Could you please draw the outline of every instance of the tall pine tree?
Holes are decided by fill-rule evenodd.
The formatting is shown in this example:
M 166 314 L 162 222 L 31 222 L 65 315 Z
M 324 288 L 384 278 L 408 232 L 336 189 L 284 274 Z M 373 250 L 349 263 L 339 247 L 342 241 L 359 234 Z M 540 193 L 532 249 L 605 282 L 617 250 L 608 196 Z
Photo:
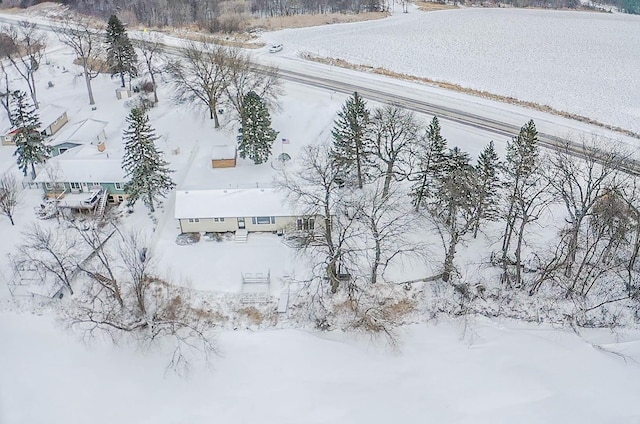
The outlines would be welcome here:
M 446 139 L 442 137 L 438 118 L 434 116 L 419 147 L 419 150 L 415 153 L 417 161 L 417 169 L 410 178 L 414 183 L 410 192 L 414 208 L 418 211 L 433 194 L 438 189 L 437 185 L 441 178 L 446 166 L 448 160 L 447 145 Z
M 472 229 L 473 223 L 474 200 L 473 195 L 476 185 L 476 176 L 474 167 L 470 165 L 470 159 L 468 153 L 461 151 L 458 147 L 454 147 L 446 155 L 447 159 L 441 166 L 440 172 L 435 180 L 438 190 L 430 193 L 429 204 L 429 212 L 440 228 L 445 230 L 441 233 L 448 235 L 443 271 L 443 280 L 448 281 L 454 269 L 454 260 L 457 247 L 467 233 Z
M 513 236 L 516 232 L 517 241 L 515 266 L 518 274 L 516 283 L 520 285 L 520 276 L 521 264 L 520 257 L 525 225 L 527 224 L 527 217 L 523 215 L 523 208 L 530 204 L 529 194 L 540 180 L 539 169 L 539 157 L 537 131 L 534 121 L 530 121 L 522 127 L 518 135 L 507 143 L 506 161 L 503 168 L 504 182 L 508 192 L 508 203 L 505 218 L 506 223 L 502 243 L 502 255 L 501 260 L 503 267 L 503 280 L 510 284 L 507 266 L 509 262 L 508 258 Z M 516 229 L 516 222 L 520 220 L 520 227 Z
M 128 128 L 124 131 L 123 138 L 125 142 L 125 151 L 123 161 L 123 165 L 128 181 L 125 185 L 125 190 L 129 197 L 127 202 L 131 205 L 135 204 L 137 200 L 142 199 L 151 212 L 155 212 L 155 205 L 159 203 L 156 198 L 163 197 L 176 186 L 169 175 L 175 171 L 168 169 L 168 163 L 162 157 L 155 145 L 155 141 L 159 139 L 154 130 L 150 125 L 148 116 L 142 109 L 134 108 L 127 118 Z
M 501 184 L 500 182 L 499 171 L 501 164 L 498 156 L 495 150 L 493 141 L 490 142 L 481 153 L 475 166 L 477 181 L 476 179 L 477 187 L 474 194 L 474 220 L 473 237 L 476 238 L 480 225 L 481 221 L 495 221 L 499 219 L 500 209 L 499 201 Z
M 354 92 L 352 97 L 348 98 L 338 114 L 338 118 L 335 122 L 332 132 L 332 136 L 334 141 L 331 153 L 332 158 L 336 166 L 342 171 L 349 173 L 355 170 L 359 189 L 363 187 L 363 183 L 371 162 L 367 159 L 372 150 L 367 145 L 367 128 L 369 124 L 370 113 L 366 106 L 366 103 L 357 92 Z
M 44 137 L 40 131 L 40 121 L 36 109 L 29 101 L 25 92 L 20 91 L 16 91 L 11 94 L 12 106 L 12 122 L 15 129 L 13 139 L 16 145 L 16 150 L 13 155 L 17 157 L 17 163 L 25 177 L 27 174 L 27 169 L 31 167 L 31 178 L 35 179 L 35 164 L 44 163 L 50 156 L 50 148 L 43 143 Z
M 279 133 L 271 128 L 271 118 L 267 107 L 263 100 L 255 92 L 251 91 L 244 96 L 242 104 L 241 125 L 239 139 L 239 150 L 241 158 L 248 158 L 253 160 L 255 164 L 265 163 L 271 154 L 272 145 L 278 134 Z
M 125 74 L 128 74 L 130 78 L 137 76 L 137 56 L 135 51 L 124 26 L 117 16 L 112 15 L 109 19 L 106 31 L 107 53 L 106 61 L 112 75 L 120 74 L 121 86 L 125 88 Z

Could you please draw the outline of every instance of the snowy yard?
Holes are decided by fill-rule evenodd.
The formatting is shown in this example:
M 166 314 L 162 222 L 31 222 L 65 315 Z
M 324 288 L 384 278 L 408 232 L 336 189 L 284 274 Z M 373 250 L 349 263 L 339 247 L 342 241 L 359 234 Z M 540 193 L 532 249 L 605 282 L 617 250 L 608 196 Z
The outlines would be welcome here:
M 58 324 L 49 308 L 30 313 L 27 301 L 12 302 L 4 282 L 12 273 L 7 256 L 22 242 L 21 232 L 37 221 L 33 208 L 41 202 L 41 190 L 26 190 L 13 227 L 4 216 L 0 217 L 0 424 L 171 423 L 380 423 L 640 423 L 640 331 L 625 329 L 579 330 L 488 318 L 429 318 L 436 305 L 421 305 L 398 331 L 396 350 L 378 339 L 340 328 L 324 333 L 284 317 L 256 325 L 222 324 L 217 334 L 220 353 L 210 366 L 196 362 L 188 379 L 165 372 L 168 353 L 157 347 L 149 352 L 126 343 L 115 346 L 102 339 L 85 345 Z M 304 51 L 390 68 L 547 104 L 640 131 L 640 87 L 632 78 L 640 64 L 637 16 L 494 9 L 400 14 L 381 21 L 264 34 L 264 38 L 286 44 L 282 57 Z M 237 313 L 237 295 L 242 289 L 242 274 L 271 273 L 271 294 L 277 298 L 289 277 L 305 277 L 310 266 L 275 234 L 251 233 L 247 243 L 206 240 L 182 247 L 175 242 L 180 231 L 173 217 L 175 195 L 170 193 L 153 224 L 144 205 L 138 204 L 132 214 L 122 213 L 121 226 L 147 233 L 162 278 L 223 300 L 222 314 Z M 236 130 L 222 113 L 223 128 L 215 130 L 203 109 L 174 104 L 167 81 L 160 86 L 160 103 L 150 111 L 150 121 L 160 138 L 159 145 L 175 174 L 178 189 L 270 187 L 281 166 L 276 160 L 257 166 L 239 158 L 237 168 L 211 169 L 212 146 L 236 141 Z M 71 123 L 90 118 L 106 121 L 107 148 L 120 155 L 127 104 L 114 95 L 119 82 L 104 75 L 94 81 L 95 110 L 88 106 L 84 84 L 69 52 L 52 38 L 47 62 L 38 73 L 41 103 L 66 107 Z M 279 108 L 271 117 L 278 134 L 272 156 L 287 152 L 295 165 L 304 146 L 329 141 L 336 113 L 348 96 L 287 83 Z M 443 120 L 442 133 L 451 147 L 458 146 L 475 157 L 491 139 L 499 155 L 504 155 L 507 138 Z M 460 247 L 457 262 L 470 281 L 483 282 L 483 269 L 494 246 L 484 235 Z M 435 239 L 428 261 L 405 261 L 390 268 L 390 279 L 407 280 L 433 274 L 440 265 L 441 247 Z M 531 242 L 543 246 L 559 229 L 552 211 L 535 225 Z M 12 146 L 0 146 L 0 174 L 7 171 L 18 174 Z M 517 30 L 534 40 L 533 50 L 523 48 Z M 421 227 L 406 228 L 407 237 L 421 237 Z M 544 117 L 548 129 L 561 118 Z M 504 106 L 505 114 L 521 115 L 509 106 Z M 567 64 L 558 67 L 557 57 L 566 57 Z M 415 92 L 415 86 L 405 85 L 406 94 Z M 565 44 L 551 42 L 557 38 L 567 40 Z M 432 116 L 417 116 L 426 123 Z

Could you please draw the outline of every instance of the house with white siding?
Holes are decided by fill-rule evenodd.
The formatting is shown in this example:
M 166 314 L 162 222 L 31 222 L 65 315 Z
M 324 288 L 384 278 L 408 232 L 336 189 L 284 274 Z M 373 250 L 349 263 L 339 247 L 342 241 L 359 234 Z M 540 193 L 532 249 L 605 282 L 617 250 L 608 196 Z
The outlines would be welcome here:
M 274 232 L 281 233 L 288 229 L 313 229 L 315 222 L 315 218 L 301 215 L 287 202 L 285 194 L 273 188 L 252 188 L 247 189 L 187 190 L 177 191 L 175 201 L 175 218 L 179 223 L 181 233 L 206 232 L 235 232 L 241 230 L 248 232 Z

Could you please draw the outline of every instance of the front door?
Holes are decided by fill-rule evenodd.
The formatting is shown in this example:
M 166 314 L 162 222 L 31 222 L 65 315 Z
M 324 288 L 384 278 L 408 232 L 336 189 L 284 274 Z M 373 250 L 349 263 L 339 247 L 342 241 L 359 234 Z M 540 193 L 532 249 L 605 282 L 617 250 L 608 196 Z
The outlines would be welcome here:
M 245 221 L 244 217 L 240 218 L 237 218 L 238 225 L 238 229 L 245 229 Z

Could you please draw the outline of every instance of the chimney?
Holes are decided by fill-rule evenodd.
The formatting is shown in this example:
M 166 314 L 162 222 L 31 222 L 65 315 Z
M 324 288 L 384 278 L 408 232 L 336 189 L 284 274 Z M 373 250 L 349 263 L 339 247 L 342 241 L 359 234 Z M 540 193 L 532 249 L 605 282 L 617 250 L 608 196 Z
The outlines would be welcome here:
M 100 141 L 97 146 L 98 151 L 100 152 L 104 152 L 106 148 L 104 141 Z

